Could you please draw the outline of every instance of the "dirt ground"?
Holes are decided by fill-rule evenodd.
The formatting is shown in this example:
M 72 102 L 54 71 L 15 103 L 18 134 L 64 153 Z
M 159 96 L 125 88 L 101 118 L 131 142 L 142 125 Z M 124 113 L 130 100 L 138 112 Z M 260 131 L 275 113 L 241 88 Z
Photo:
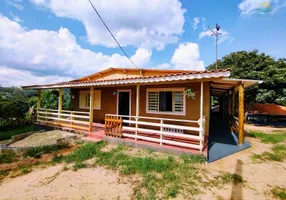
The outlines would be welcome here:
M 35 147 L 40 146 L 57 144 L 57 141 L 60 139 L 74 137 L 76 137 L 76 134 L 63 131 L 59 130 L 52 130 L 54 131 L 49 131 L 36 133 L 32 135 L 21 140 L 11 144 L 10 146 L 19 147 L 28 147 L 32 146 Z
M 44 199 L 48 200 L 63 199 L 76 199 L 74 200 L 83 199 L 130 199 L 131 197 L 132 185 L 126 181 L 120 181 L 121 179 L 118 173 L 110 171 L 100 167 L 83 169 L 76 171 L 71 170 L 60 173 L 62 171 L 63 165 L 55 166 L 33 172 L 24 176 L 13 179 L 1 185 L 0 191 L 0 199 L 13 200 L 40 200 Z M 51 183 L 50 181 L 58 174 L 59 174 Z
M 258 139 L 252 138 L 247 138 L 251 145 L 251 147 L 247 149 L 209 164 L 205 166 L 207 170 L 211 173 L 217 171 L 222 171 L 231 173 L 235 173 L 241 176 L 246 182 L 242 184 L 235 185 L 235 184 L 228 185 L 222 189 L 213 188 L 213 189 L 200 196 L 201 199 L 232 199 L 236 200 L 245 199 L 255 199 L 259 200 L 268 199 L 273 199 L 269 192 L 273 187 L 278 186 L 285 188 L 286 186 L 286 162 L 273 162 L 253 163 L 250 157 L 253 153 L 259 154 L 270 150 L 272 146 L 271 144 L 267 144 L 261 143 Z
M 260 131 L 266 133 L 272 133 L 274 131 L 286 131 L 286 127 L 284 128 L 278 128 L 270 126 L 261 126 L 250 124 L 245 124 L 245 130 L 249 132 L 250 131 L 258 131 L 258 132 Z
M 100 167 L 80 169 L 77 171 L 68 170 L 63 172 L 64 164 L 59 164 L 42 169 L 37 169 L 30 173 L 16 178 L 5 180 L 0 187 L 0 200 L 17 199 L 25 200 L 26 199 L 83 199 L 132 199 L 132 191 L 135 184 L 134 179 L 123 177 L 114 171 Z M 238 174 L 244 179 L 244 184 L 228 184 L 220 188 L 214 187 L 195 197 L 195 199 L 211 200 L 214 199 L 225 199 L 229 200 L 254 199 L 260 200 L 267 199 L 274 199 L 269 190 L 276 186 L 286 188 L 286 162 L 271 162 L 253 163 L 250 157 L 254 153 L 258 154 L 266 151 L 270 151 L 273 145 L 261 143 L 259 139 L 253 138 L 247 138 L 252 147 L 212 163 L 206 164 L 201 166 L 207 171 L 206 173 L 211 177 L 221 171 Z M 184 199 L 180 194 L 176 199 Z M 131 154 L 136 153 L 136 150 L 131 150 Z

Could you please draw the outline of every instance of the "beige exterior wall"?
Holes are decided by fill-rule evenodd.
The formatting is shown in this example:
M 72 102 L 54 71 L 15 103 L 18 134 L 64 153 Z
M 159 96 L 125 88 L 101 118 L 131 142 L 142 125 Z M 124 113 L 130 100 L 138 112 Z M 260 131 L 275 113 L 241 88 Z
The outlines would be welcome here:
M 140 106 L 139 115 L 143 116 L 166 118 L 176 119 L 197 120 L 200 118 L 200 81 L 195 83 L 181 83 L 171 84 L 149 85 L 140 85 Z M 195 99 L 190 99 L 186 98 L 186 110 L 185 115 L 161 114 L 154 114 L 146 113 L 146 100 L 147 88 L 190 88 L 197 93 L 196 94 Z M 131 90 L 131 115 L 134 116 L 136 115 L 136 86 L 126 86 L 122 87 L 118 86 L 117 87 L 113 87 L 95 88 L 96 90 L 101 89 L 101 110 L 94 110 L 94 120 L 95 122 L 104 120 L 105 114 L 117 114 L 117 90 Z M 210 115 L 210 92 L 209 83 L 205 81 L 204 86 L 204 94 L 203 96 L 204 100 L 203 109 L 203 113 L 206 117 L 206 135 L 208 135 Z M 72 95 L 74 95 L 74 99 L 71 100 L 71 107 L 73 110 L 90 111 L 87 109 L 79 109 L 79 90 L 85 90 L 88 88 L 82 89 L 71 89 Z M 186 124 L 175 122 L 170 122 L 170 123 L 186 125 Z M 198 126 L 198 124 L 193 124 L 193 123 L 189 126 Z M 112 94 L 116 91 L 116 95 Z
M 181 73 L 185 71 L 183 70 L 162 70 L 142 69 L 135 69 L 130 68 L 126 69 L 122 68 L 111 68 L 106 70 L 81 78 L 82 81 L 95 80 L 102 80 L 117 79 L 126 78 L 139 77 L 158 76 L 163 75 Z

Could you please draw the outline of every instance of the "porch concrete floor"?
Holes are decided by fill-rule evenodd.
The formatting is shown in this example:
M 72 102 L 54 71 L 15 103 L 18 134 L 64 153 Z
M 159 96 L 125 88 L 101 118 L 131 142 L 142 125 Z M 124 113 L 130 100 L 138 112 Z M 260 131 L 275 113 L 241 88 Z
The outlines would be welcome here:
M 236 135 L 230 132 L 229 128 L 227 126 L 220 118 L 216 117 L 212 117 L 210 121 L 210 129 L 208 145 L 208 162 L 212 162 L 219 159 L 235 153 L 242 150 L 250 147 L 250 144 L 245 140 L 244 139 L 244 144 L 240 145 L 238 145 L 238 139 Z

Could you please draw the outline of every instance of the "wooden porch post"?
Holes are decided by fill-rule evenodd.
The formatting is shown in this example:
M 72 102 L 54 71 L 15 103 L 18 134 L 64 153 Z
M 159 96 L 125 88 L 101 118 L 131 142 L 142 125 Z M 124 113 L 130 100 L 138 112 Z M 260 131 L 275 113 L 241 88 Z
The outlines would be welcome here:
M 41 106 L 41 89 L 38 89 L 37 92 L 37 122 L 38 120 L 38 111 L 40 110 Z
M 89 119 L 89 132 L 91 133 L 93 129 L 93 110 L 94 100 L 93 102 L 94 96 L 94 87 L 90 87 L 90 109 L 89 116 L 90 114 Z
M 62 93 L 63 89 L 61 88 L 60 87 L 59 92 L 58 107 L 58 115 L 59 113 L 58 118 L 59 119 L 58 122 L 60 122 L 60 118 L 61 118 L 60 114 L 62 113 L 62 96 L 63 98 Z
M 137 123 L 138 122 L 138 118 L 140 114 L 139 115 L 140 111 L 140 86 L 141 85 L 137 84 L 136 89 L 136 121 Z M 136 131 L 135 134 L 137 135 L 138 133 L 137 128 L 138 130 L 138 125 L 136 122 Z M 137 141 L 137 137 L 136 136 L 135 141 Z
M 199 123 L 200 129 L 201 129 L 199 135 L 200 133 L 200 137 L 204 137 L 203 132 L 204 132 L 203 127 L 204 129 L 203 124 L 203 86 L 204 82 L 202 81 L 201 82 L 200 100 L 200 125 Z M 203 149 L 203 145 L 204 138 L 202 138 L 203 140 L 200 140 L 200 151 L 201 153 Z
M 244 86 L 243 82 L 239 85 L 238 89 L 239 93 L 239 103 L 238 112 L 239 133 L 238 144 L 243 144 L 244 142 Z
M 37 92 L 37 109 L 38 111 L 41 107 L 41 89 L 38 89 Z
M 203 80 L 201 83 L 200 99 L 200 116 L 201 124 L 200 124 L 202 127 L 203 113 Z

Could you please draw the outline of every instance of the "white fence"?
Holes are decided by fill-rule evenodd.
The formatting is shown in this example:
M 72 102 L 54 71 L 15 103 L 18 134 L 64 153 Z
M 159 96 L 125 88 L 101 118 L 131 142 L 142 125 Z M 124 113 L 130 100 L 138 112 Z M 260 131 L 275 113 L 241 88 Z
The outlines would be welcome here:
M 37 122 L 38 122 L 49 125 L 53 125 L 63 127 L 69 127 L 71 128 L 84 130 L 88 131 L 90 126 L 89 119 L 90 115 L 89 112 L 74 111 L 62 110 L 61 111 L 50 109 L 42 109 L 42 108 L 37 110 Z
M 204 146 L 205 119 L 201 120 L 183 120 L 179 119 L 159 118 L 152 117 L 134 116 L 117 115 L 111 114 L 106 114 L 106 116 L 114 116 L 123 118 L 123 137 L 134 138 L 136 142 L 138 139 L 160 143 L 160 145 L 165 144 L 173 145 L 177 146 L 190 148 L 195 149 L 202 151 Z M 160 138 L 149 137 L 138 133 L 149 133 L 159 135 Z M 190 123 L 199 125 L 199 127 L 194 126 L 180 125 L 175 124 L 170 122 L 186 123 L 190 124 Z M 185 131 L 199 132 L 197 135 L 193 134 L 184 134 Z M 180 141 L 176 141 L 169 139 L 172 137 L 180 138 Z M 189 140 L 198 142 L 200 144 L 190 144 Z M 140 124 L 141 125 L 149 128 L 139 128 Z M 129 133 L 128 134 L 128 130 L 133 132 L 136 134 Z M 155 127 L 153 129 L 148 127 Z M 171 131 L 176 130 L 178 131 Z M 169 137 L 162 137 L 167 136 Z

